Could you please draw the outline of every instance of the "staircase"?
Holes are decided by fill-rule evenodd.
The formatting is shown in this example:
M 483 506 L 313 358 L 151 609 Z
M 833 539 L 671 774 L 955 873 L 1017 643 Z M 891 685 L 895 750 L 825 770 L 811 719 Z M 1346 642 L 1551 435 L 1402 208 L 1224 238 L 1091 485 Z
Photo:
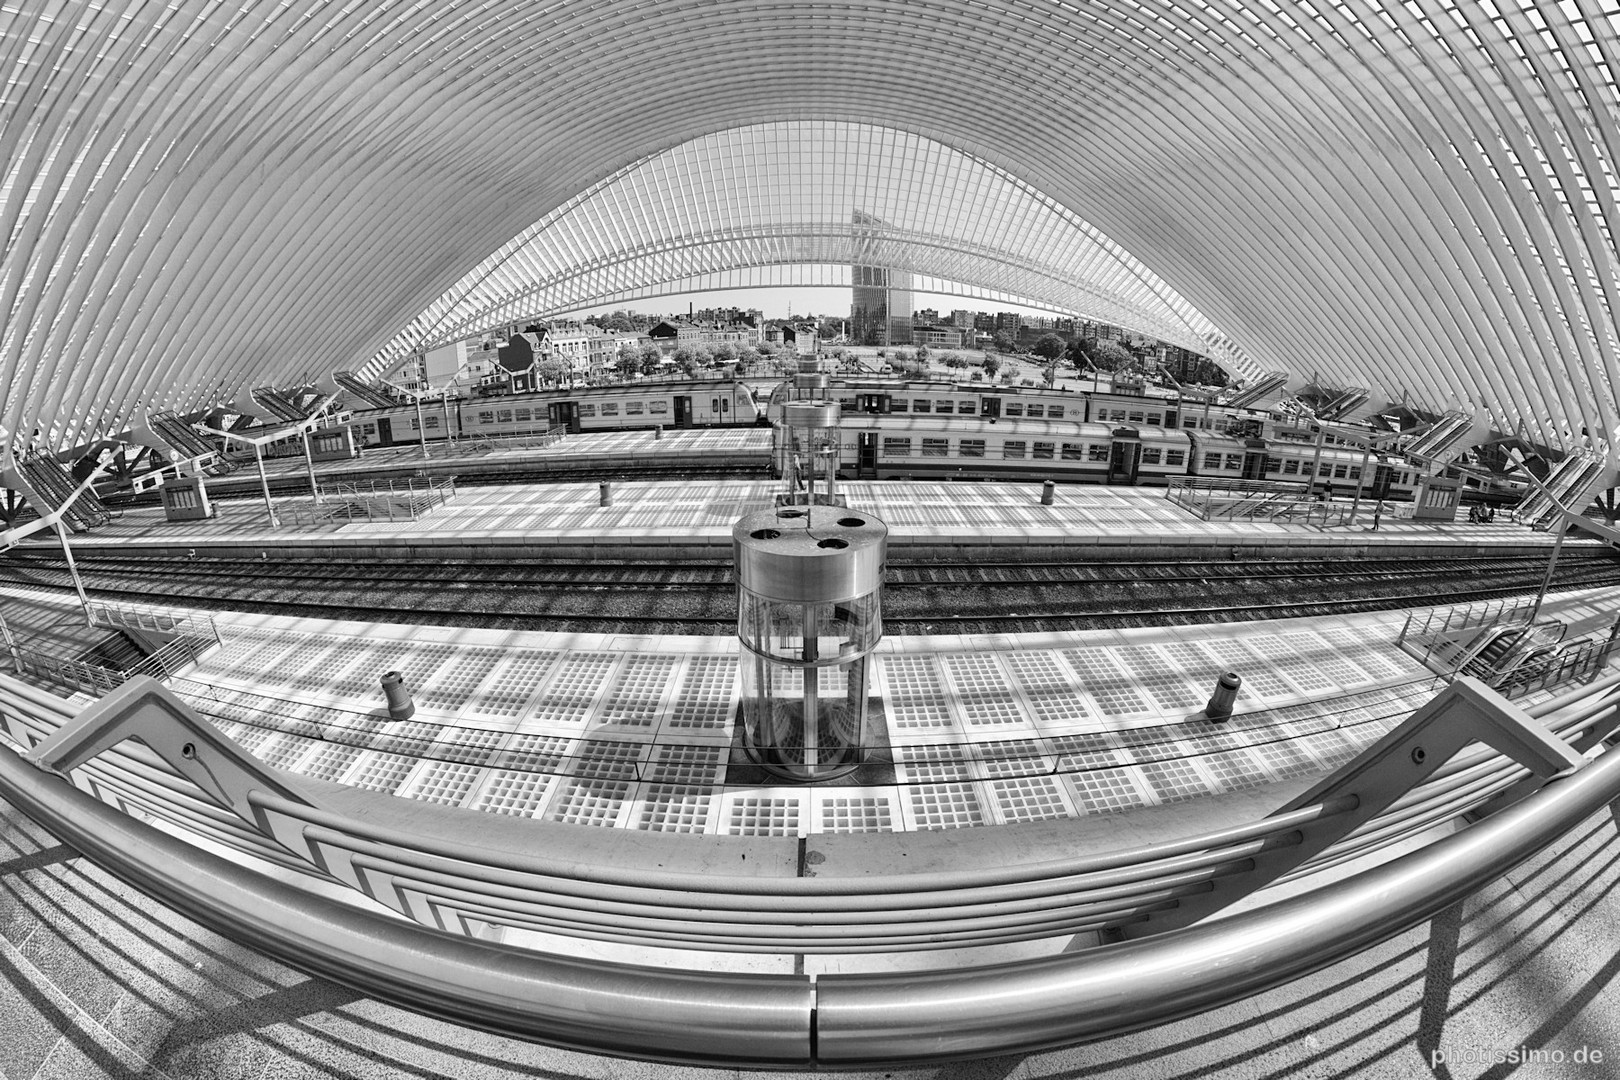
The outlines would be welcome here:
M 1318 419 L 1326 421 L 1342 421 L 1347 414 L 1365 404 L 1370 399 L 1370 392 L 1367 388 L 1352 387 L 1339 390 L 1329 399 L 1315 409 Z
M 1445 414 L 1403 448 L 1410 455 L 1440 462 L 1450 461 L 1464 448 L 1461 444 L 1473 427 L 1473 416 L 1459 411 L 1453 411 Z
M 251 399 L 268 413 L 283 421 L 292 422 L 300 422 L 307 418 L 307 412 L 301 408 L 292 400 L 273 387 L 260 387 L 250 391 Z
M 148 422 L 153 432 L 185 458 L 196 461 L 211 475 L 222 475 L 235 471 L 236 465 L 220 457 L 219 450 L 173 411 L 148 414 Z
M 370 408 L 392 408 L 409 402 L 386 392 L 386 390 L 364 380 L 351 371 L 337 371 L 332 374 L 336 384 Z
M 1235 408 L 1260 407 L 1262 402 L 1269 403 L 1285 393 L 1290 375 L 1284 371 L 1274 371 L 1262 375 L 1240 387 L 1232 397 L 1222 401 L 1223 405 Z

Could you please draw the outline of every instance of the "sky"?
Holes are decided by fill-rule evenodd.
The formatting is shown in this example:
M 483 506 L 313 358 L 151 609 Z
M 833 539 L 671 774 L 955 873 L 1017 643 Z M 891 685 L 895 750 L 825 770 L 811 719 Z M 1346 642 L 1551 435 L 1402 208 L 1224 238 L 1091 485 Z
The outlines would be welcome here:
M 816 287 L 759 287 L 666 296 L 582 309 L 570 314 L 579 317 L 622 309 L 654 314 L 680 313 L 690 309 L 736 307 L 743 309 L 760 308 L 767 319 L 812 314 L 848 319 L 851 303 L 851 289 L 846 286 Z M 914 292 L 914 309 L 935 309 L 944 314 L 956 308 L 978 311 L 1010 311 L 1028 315 L 1051 315 L 1049 311 L 994 301 L 923 292 Z

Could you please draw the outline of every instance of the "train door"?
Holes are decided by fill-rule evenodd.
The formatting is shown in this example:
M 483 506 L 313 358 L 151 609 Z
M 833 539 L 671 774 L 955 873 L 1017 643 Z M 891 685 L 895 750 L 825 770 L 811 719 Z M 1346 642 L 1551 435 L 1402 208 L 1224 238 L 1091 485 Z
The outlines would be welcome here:
M 674 426 L 678 428 L 691 428 L 693 423 L 692 400 L 691 395 L 675 395 L 674 400 Z
M 865 393 L 857 395 L 857 412 L 869 414 L 885 413 L 889 411 L 887 395 L 883 395 L 875 393 Z
M 377 420 L 377 433 L 378 445 L 384 447 L 393 445 L 393 440 L 390 419 L 384 417 Z
M 1000 419 L 1002 400 L 996 395 L 985 395 L 981 400 L 981 417 L 990 420 Z
M 860 432 L 859 436 L 858 451 L 858 478 L 876 478 L 876 463 L 878 440 L 878 432 Z
M 1264 451 L 1250 451 L 1245 452 L 1241 477 L 1246 480 L 1259 480 L 1264 478 L 1265 456 Z
M 1111 444 L 1108 484 L 1135 484 L 1140 463 L 1141 447 L 1140 442 L 1116 437 Z
M 548 403 L 548 427 L 563 426 L 569 434 L 576 434 L 580 432 L 581 426 L 577 404 L 571 401 Z

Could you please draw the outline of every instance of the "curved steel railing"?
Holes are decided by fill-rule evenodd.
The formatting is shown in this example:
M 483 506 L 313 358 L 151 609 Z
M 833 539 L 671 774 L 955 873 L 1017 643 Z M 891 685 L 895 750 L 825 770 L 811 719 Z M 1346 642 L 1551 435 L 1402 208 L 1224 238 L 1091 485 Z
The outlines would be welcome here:
M 1280 903 L 1134 942 L 993 968 L 889 975 L 823 975 L 814 985 L 804 976 L 722 975 L 564 959 L 493 946 L 324 899 L 222 860 L 116 811 L 11 753 L 0 753 L 0 787 L 17 807 L 109 872 L 208 928 L 293 966 L 394 1004 L 491 1031 L 597 1052 L 706 1064 L 867 1066 L 1032 1051 L 1154 1025 L 1225 1004 L 1332 964 L 1424 920 L 1514 866 L 1620 795 L 1620 754 L 1608 753 L 1493 818 L 1380 867 Z

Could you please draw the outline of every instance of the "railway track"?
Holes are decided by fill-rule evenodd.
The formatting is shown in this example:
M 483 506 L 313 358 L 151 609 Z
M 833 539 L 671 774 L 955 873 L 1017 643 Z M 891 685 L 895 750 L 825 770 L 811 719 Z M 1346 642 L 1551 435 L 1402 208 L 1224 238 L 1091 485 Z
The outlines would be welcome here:
M 886 631 L 897 634 L 1051 631 L 1312 616 L 1446 604 L 1534 592 L 1545 573 L 1545 556 L 1455 559 L 1222 562 L 1161 562 L 971 564 L 890 564 L 884 598 Z M 411 623 L 598 632 L 730 633 L 735 625 L 735 587 L 727 566 L 580 563 L 521 565 L 434 561 L 351 564 L 125 558 L 80 558 L 80 576 L 89 592 L 108 599 L 238 610 L 259 610 L 330 619 L 378 619 Z M 1568 589 L 1620 584 L 1620 560 L 1603 553 L 1566 553 L 1552 587 Z M 66 590 L 71 583 L 61 559 L 34 553 L 0 559 L 0 580 Z

